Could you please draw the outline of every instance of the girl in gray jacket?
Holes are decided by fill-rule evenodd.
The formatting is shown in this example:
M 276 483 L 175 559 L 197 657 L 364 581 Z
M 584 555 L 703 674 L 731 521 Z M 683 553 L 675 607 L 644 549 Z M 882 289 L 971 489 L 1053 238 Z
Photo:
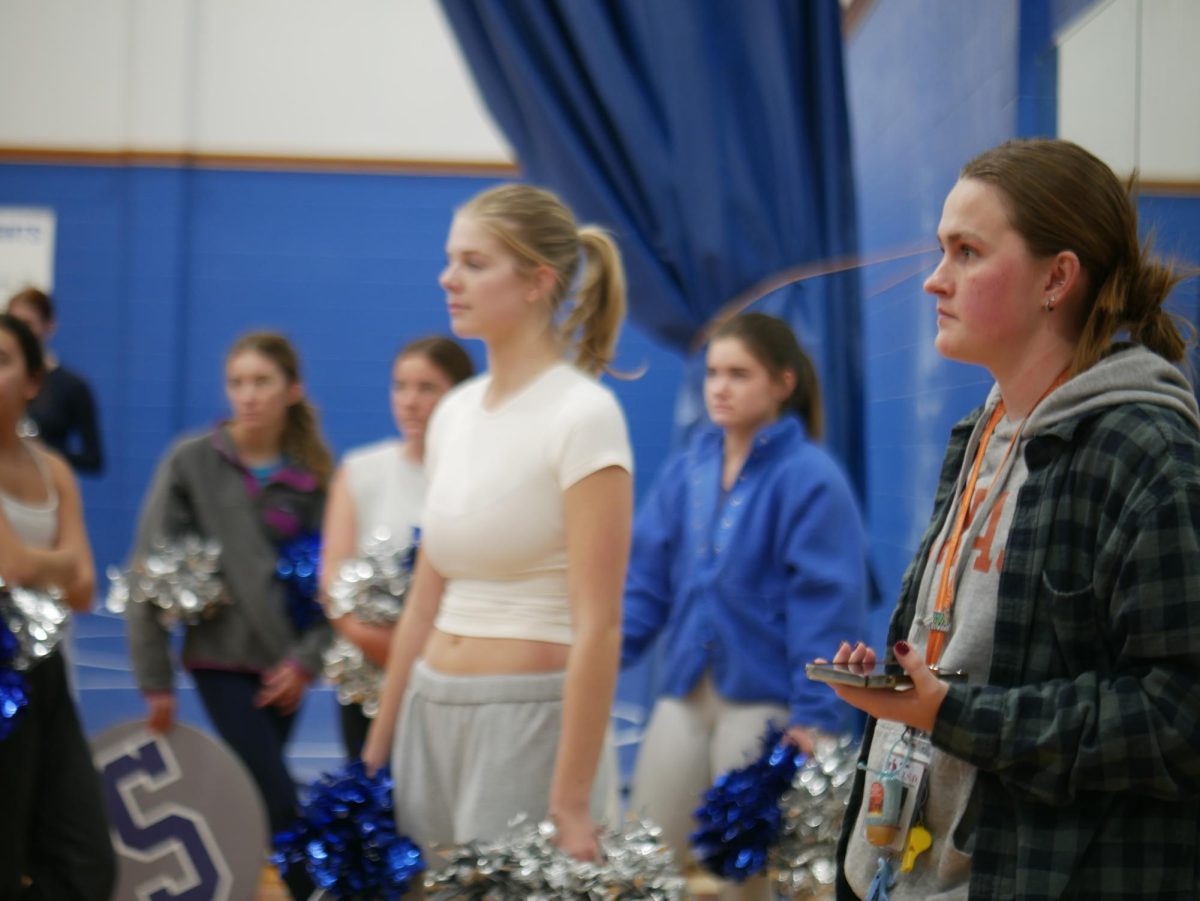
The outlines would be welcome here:
M 263 796 L 273 833 L 285 828 L 295 815 L 296 794 L 283 751 L 308 685 L 318 671 L 331 631 L 322 616 L 308 617 L 288 603 L 288 588 L 275 575 L 280 549 L 295 538 L 319 529 L 332 462 L 313 409 L 305 399 L 296 352 L 284 337 L 270 333 L 252 333 L 236 341 L 226 360 L 225 379 L 232 418 L 205 434 L 185 438 L 174 445 L 160 465 L 141 515 L 135 557 L 150 554 L 156 541 L 192 535 L 221 542 L 221 575 L 232 601 L 211 618 L 187 627 L 183 647 L 183 665 L 190 671 L 203 704 L 217 731 L 248 768 Z M 168 635 L 147 604 L 132 604 L 128 611 L 131 653 L 137 681 L 148 702 L 150 729 L 169 730 L 176 714 Z M 292 868 L 285 879 L 294 898 L 307 898 L 313 889 L 302 868 Z

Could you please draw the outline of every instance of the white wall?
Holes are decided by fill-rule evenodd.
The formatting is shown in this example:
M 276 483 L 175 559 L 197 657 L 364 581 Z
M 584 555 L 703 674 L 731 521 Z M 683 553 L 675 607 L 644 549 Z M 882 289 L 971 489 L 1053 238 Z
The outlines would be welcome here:
M 1200 55 L 1195 52 L 1200 33 L 1200 2 L 1191 0 L 1103 0 L 1059 36 L 1059 135 L 1079 142 L 1095 152 L 1121 174 L 1137 169 L 1145 180 L 1200 181 Z
M 110 151 L 122 150 L 510 163 L 512 154 L 482 105 L 437 0 L 0 0 L 0 146 Z
M 110 151 L 183 152 L 497 163 L 512 162 L 512 154 L 479 99 L 436 0 L 0 0 L 0 146 Z M 1102 0 L 1059 36 L 1059 133 L 1095 150 L 1121 173 L 1137 166 L 1146 179 L 1200 181 L 1200 56 L 1193 48 L 1200 31 L 1200 0 Z

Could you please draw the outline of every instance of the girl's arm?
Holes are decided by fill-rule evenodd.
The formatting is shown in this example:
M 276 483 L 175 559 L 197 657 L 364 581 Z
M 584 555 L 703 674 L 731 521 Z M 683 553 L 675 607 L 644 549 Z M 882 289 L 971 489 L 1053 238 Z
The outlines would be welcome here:
M 638 510 L 635 518 L 627 578 L 624 586 L 621 666 L 631 666 L 645 653 L 668 620 L 673 592 L 672 567 L 680 551 L 680 521 L 688 510 L 684 493 L 688 478 L 688 454 L 684 453 L 669 462 Z
M 370 728 L 363 748 L 362 759 L 369 773 L 373 773 L 388 763 L 401 703 L 403 699 L 412 665 L 425 646 L 438 612 L 446 580 L 428 561 L 423 553 L 418 552 L 413 580 L 398 623 L 392 634 L 378 712 Z
M 632 477 L 626 470 L 612 465 L 578 481 L 564 492 L 568 583 L 573 622 L 574 636 L 567 663 L 561 735 L 551 785 L 549 814 L 558 826 L 558 845 L 578 859 L 593 859 L 599 851 L 588 805 L 614 695 L 621 645 L 621 602 L 629 553 L 632 512 Z
M 348 485 L 344 467 L 339 467 L 329 487 L 321 531 L 320 587 L 322 598 L 326 598 L 329 587 L 333 582 L 342 563 L 355 555 L 358 540 L 355 505 Z
M 129 605 L 125 613 L 130 655 L 136 681 L 149 706 L 149 726 L 155 731 L 166 731 L 174 720 L 173 672 L 168 635 L 158 620 L 151 604 L 135 603 Z M 176 472 L 175 461 L 178 450 L 177 446 L 167 452 L 157 468 L 140 511 L 136 537 L 130 556 L 135 561 L 152 552 L 154 543 L 159 538 L 174 538 L 196 529 L 189 493 Z
M 90 546 L 83 521 L 82 505 L 76 481 L 67 464 L 56 455 L 34 450 L 47 460 L 59 500 L 59 521 L 57 542 L 53 548 L 46 549 L 30 547 L 19 538 L 4 514 L 0 511 L 0 577 L 11 584 L 34 588 L 57 587 L 63 591 L 67 602 L 74 610 L 85 612 L 91 608 L 94 590 L 94 568 Z
M 790 736 L 806 750 L 812 749 L 806 732 L 811 726 L 827 731 L 845 731 L 847 711 L 824 686 L 807 678 L 804 666 L 837 646 L 840 640 L 861 635 L 866 630 L 867 560 L 865 534 L 852 491 L 831 460 L 823 456 L 808 455 L 804 472 L 809 483 L 798 485 L 799 473 L 791 474 L 792 490 L 786 494 L 776 554 L 788 571 L 784 609 L 787 638 Z
M 340 467 L 335 475 L 328 493 L 322 529 L 322 543 L 320 573 L 321 594 L 330 623 L 338 633 L 362 649 L 368 659 L 380 666 L 385 665 L 393 629 L 389 627 L 364 624 L 352 615 L 332 617 L 327 599 L 329 587 L 336 577 L 341 564 L 357 555 L 359 539 L 357 532 L 357 512 L 344 467 Z

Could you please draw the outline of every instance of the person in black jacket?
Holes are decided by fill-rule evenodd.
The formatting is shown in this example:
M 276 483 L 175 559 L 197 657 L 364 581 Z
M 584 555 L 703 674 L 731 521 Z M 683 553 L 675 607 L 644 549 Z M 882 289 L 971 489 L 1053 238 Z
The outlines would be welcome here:
M 97 476 L 103 472 L 104 459 L 96 407 L 90 387 L 83 377 L 61 365 L 46 344 L 57 328 L 53 299 L 43 291 L 29 287 L 11 297 L 6 308 L 9 313 L 27 324 L 41 343 L 46 366 L 46 371 L 38 394 L 28 406 L 26 415 L 33 423 L 42 442 L 62 454 L 77 473 Z

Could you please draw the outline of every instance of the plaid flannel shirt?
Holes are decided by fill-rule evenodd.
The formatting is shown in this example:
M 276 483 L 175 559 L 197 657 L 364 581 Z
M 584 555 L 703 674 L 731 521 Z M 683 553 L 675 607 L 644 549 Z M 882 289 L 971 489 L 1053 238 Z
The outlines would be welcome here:
M 937 716 L 933 744 L 977 767 L 977 809 L 970 898 L 1200 898 L 1200 555 L 1200 438 L 1191 422 L 1163 407 L 1140 403 L 1115 406 L 1058 423 L 1030 439 L 1024 451 L 1030 474 L 1018 497 L 1000 580 L 992 663 L 987 684 L 951 686 Z M 982 407 L 954 426 L 940 479 L 931 523 L 903 580 L 900 601 L 891 621 L 888 646 L 909 633 L 924 565 L 950 508 L 967 443 Z M 859 810 L 864 779 L 860 771 L 848 809 Z M 840 860 L 856 817 L 848 815 L 839 847 Z M 875 722 L 868 721 L 861 759 L 865 761 Z M 838 898 L 856 897 L 839 875 Z

